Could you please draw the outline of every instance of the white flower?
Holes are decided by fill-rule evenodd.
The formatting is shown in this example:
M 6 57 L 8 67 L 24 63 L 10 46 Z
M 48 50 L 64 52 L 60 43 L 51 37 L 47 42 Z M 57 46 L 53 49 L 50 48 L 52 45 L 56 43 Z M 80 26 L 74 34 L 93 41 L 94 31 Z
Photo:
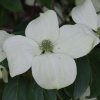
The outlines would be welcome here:
M 34 6 L 33 5 L 35 1 L 36 0 L 25 0 L 25 3 L 30 6 Z
M 94 6 L 97 12 L 100 11 L 100 0 L 92 0 Z M 75 0 L 75 4 L 78 5 L 82 4 L 85 0 Z
M 98 100 L 95 98 L 90 98 L 92 99 L 85 98 L 90 95 L 90 87 L 88 87 L 84 94 L 80 99 L 81 100 Z
M 3 50 L 3 44 L 7 38 L 8 40 L 8 38 L 12 36 L 5 31 L 1 30 L 0 31 L 0 62 L 4 60 L 6 57 L 6 55 L 4 51 Z
M 32 73 L 35 80 L 40 86 L 46 89 L 59 89 L 68 86 L 73 83 L 76 77 L 77 72 L 76 68 L 76 64 L 74 60 L 74 58 L 78 58 L 83 56 L 90 52 L 91 50 L 94 46 L 99 40 L 94 34 L 90 34 L 92 33 L 92 30 L 91 30 L 85 26 L 76 24 L 77 25 L 65 25 L 60 28 L 59 29 L 58 23 L 57 16 L 55 12 L 51 10 L 49 10 L 42 14 L 36 19 L 30 22 L 27 27 L 25 31 L 26 37 L 18 35 L 10 38 L 5 41 L 4 46 L 4 51 L 6 52 L 9 65 L 10 73 L 11 76 L 13 77 L 17 75 L 21 74 L 27 71 L 31 66 L 32 70 Z
M 1 65 L 0 66 L 0 79 L 4 79 L 3 80 L 6 84 L 8 81 L 8 73 L 6 69 L 6 68 Z
M 86 25 L 92 29 L 96 31 L 97 31 L 100 26 L 99 20 L 100 22 L 100 17 L 97 16 L 99 15 L 97 15 L 94 7 L 91 0 L 85 0 L 85 2 L 82 2 L 84 3 L 80 5 L 75 7 L 72 11 L 72 14 L 71 12 L 73 20 L 77 23 L 80 24 Z

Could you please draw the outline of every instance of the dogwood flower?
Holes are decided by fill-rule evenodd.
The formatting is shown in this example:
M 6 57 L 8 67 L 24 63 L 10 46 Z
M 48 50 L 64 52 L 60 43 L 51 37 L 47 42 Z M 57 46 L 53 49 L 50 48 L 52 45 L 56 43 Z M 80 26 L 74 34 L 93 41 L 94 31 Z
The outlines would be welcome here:
M 92 0 L 94 6 L 96 10 L 96 12 L 99 12 L 100 10 L 100 0 Z M 75 4 L 78 5 L 82 4 L 85 0 L 75 0 Z
M 4 60 L 6 57 L 6 55 L 4 51 L 3 50 L 3 44 L 5 41 L 7 39 L 12 36 L 5 31 L 4 30 L 0 30 L 0 62 Z
M 6 68 L 1 65 L 0 66 L 0 79 L 4 79 L 3 80 L 6 84 L 8 81 L 8 73 L 6 69 Z
M 96 31 L 97 31 L 100 26 L 100 22 L 99 24 L 100 19 L 99 15 L 97 15 L 94 7 L 91 0 L 84 0 L 86 1 L 82 4 L 78 6 L 77 6 L 74 8 L 73 9 L 71 15 L 72 13 L 72 17 L 75 22 L 79 24 L 87 25 L 87 27 L 88 27 Z
M 7 57 L 10 71 L 10 75 L 13 77 L 17 75 L 21 74 L 27 71 L 31 66 L 32 70 L 32 73 L 35 80 L 42 88 L 49 89 L 59 89 L 68 86 L 73 83 L 75 79 L 77 74 L 76 65 L 74 58 L 78 58 L 83 56 L 90 52 L 91 50 L 99 40 L 93 33 L 92 30 L 83 25 L 77 25 L 79 24 L 73 25 L 65 25 L 59 28 L 57 17 L 56 13 L 52 10 L 49 10 L 44 13 L 40 14 L 40 16 L 28 24 L 25 31 L 26 37 L 20 35 L 11 37 L 6 40 L 3 47 L 5 52 L 6 52 Z

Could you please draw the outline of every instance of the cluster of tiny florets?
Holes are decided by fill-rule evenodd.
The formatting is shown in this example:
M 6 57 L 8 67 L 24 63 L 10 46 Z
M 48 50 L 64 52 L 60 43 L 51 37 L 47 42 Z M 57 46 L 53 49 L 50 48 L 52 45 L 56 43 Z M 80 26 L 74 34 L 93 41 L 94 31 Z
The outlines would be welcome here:
M 51 41 L 49 40 L 43 40 L 40 45 L 40 50 L 41 48 L 42 53 L 51 52 L 53 52 L 53 45 Z

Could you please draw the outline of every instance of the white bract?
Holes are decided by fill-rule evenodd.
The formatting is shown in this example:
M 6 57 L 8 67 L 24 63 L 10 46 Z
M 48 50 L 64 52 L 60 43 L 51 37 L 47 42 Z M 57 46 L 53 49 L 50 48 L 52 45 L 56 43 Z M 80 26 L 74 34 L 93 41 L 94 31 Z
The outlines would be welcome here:
M 100 0 L 92 0 L 94 6 L 97 12 L 99 12 L 100 10 Z M 75 0 L 75 4 L 78 5 L 82 4 L 85 0 Z
M 4 79 L 3 80 L 6 84 L 8 81 L 8 73 L 6 69 L 6 68 L 1 65 L 0 66 L 0 79 Z
M 59 89 L 68 86 L 73 83 L 75 79 L 77 74 L 76 65 L 74 58 L 78 58 L 83 56 L 89 53 L 94 46 L 99 43 L 99 39 L 93 34 L 92 30 L 83 25 L 75 24 L 77 25 L 65 25 L 60 28 L 59 27 L 56 13 L 53 10 L 49 10 L 44 13 L 40 14 L 40 17 L 37 18 L 29 23 L 25 31 L 26 37 L 18 35 L 10 38 L 5 41 L 4 46 L 4 50 L 6 53 L 8 61 L 10 71 L 10 75 L 13 77 L 17 75 L 21 74 L 27 71 L 31 66 L 32 70 L 32 73 L 35 80 L 40 86 L 46 89 Z
M 3 45 L 6 39 L 7 39 L 12 36 L 5 31 L 1 30 L 0 31 L 0 62 L 4 60 L 6 57 L 6 55 L 4 51 L 3 50 Z
M 97 31 L 100 26 L 100 19 L 99 15 L 97 15 L 94 7 L 91 0 L 85 0 L 81 5 L 77 6 L 74 8 L 73 9 L 71 15 L 72 13 L 72 17 L 73 19 L 76 23 L 85 25 L 90 28 L 96 31 Z
M 30 6 L 34 6 L 33 5 L 35 1 L 36 0 L 25 0 L 25 3 Z

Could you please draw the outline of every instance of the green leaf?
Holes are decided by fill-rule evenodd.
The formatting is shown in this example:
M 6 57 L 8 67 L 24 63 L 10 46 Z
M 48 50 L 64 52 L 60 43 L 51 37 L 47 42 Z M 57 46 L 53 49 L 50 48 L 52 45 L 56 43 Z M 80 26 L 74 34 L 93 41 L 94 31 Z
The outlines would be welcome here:
M 43 89 L 37 85 L 34 81 L 31 81 L 28 88 L 29 88 L 28 93 L 28 100 L 44 100 L 43 91 Z
M 22 79 L 18 77 L 16 77 L 10 80 L 9 81 L 9 82 L 6 86 L 4 90 L 2 100 L 27 100 L 27 96 L 26 98 L 27 94 L 27 86 L 26 81 L 25 81 Z
M 65 88 L 64 87 L 64 91 L 67 96 L 72 98 L 73 96 L 74 86 L 74 82 L 73 84 Z
M 45 90 L 43 91 L 44 93 L 44 100 L 57 100 L 56 93 L 58 92 L 55 90 Z
M 9 10 L 10 11 L 15 12 L 19 12 L 23 10 L 22 5 L 20 0 L 0 0 L 0 5 Z
M 61 90 L 57 91 L 57 95 L 59 99 L 60 100 L 70 100 L 70 98 L 62 88 Z
M 20 35 L 24 35 L 25 37 L 25 31 L 26 27 L 28 24 L 28 22 L 21 22 L 21 20 L 19 24 L 18 22 L 14 27 L 14 32 L 11 34 Z
M 40 87 L 36 84 L 36 82 L 29 80 L 26 79 L 25 81 L 23 78 L 24 77 L 15 77 L 14 79 L 10 79 L 9 82 L 4 89 L 2 100 L 57 100 L 56 95 L 56 91 L 54 90 L 45 90 Z
M 77 77 L 75 82 L 74 91 L 73 97 L 76 99 L 77 99 L 82 96 L 85 91 L 89 85 L 89 84 L 91 80 L 91 70 L 89 61 L 88 57 L 83 57 L 79 59 L 77 59 L 76 63 L 77 61 Z
M 1 26 L 7 23 L 8 19 L 8 14 L 6 10 L 0 6 L 0 26 Z
M 91 93 L 90 97 L 95 97 L 100 95 L 100 48 L 95 48 L 89 55 L 91 67 L 92 67 L 92 82 L 90 87 L 91 91 Z
M 46 90 L 37 85 L 35 81 L 30 81 L 29 85 L 27 86 L 29 86 L 27 92 L 28 90 L 28 100 L 57 100 L 56 92 L 58 91 L 54 90 Z
M 100 96 L 99 97 L 98 95 L 97 100 L 100 100 Z
M 0 81 L 0 100 L 2 100 L 2 96 L 5 84 L 4 83 L 2 79 Z

